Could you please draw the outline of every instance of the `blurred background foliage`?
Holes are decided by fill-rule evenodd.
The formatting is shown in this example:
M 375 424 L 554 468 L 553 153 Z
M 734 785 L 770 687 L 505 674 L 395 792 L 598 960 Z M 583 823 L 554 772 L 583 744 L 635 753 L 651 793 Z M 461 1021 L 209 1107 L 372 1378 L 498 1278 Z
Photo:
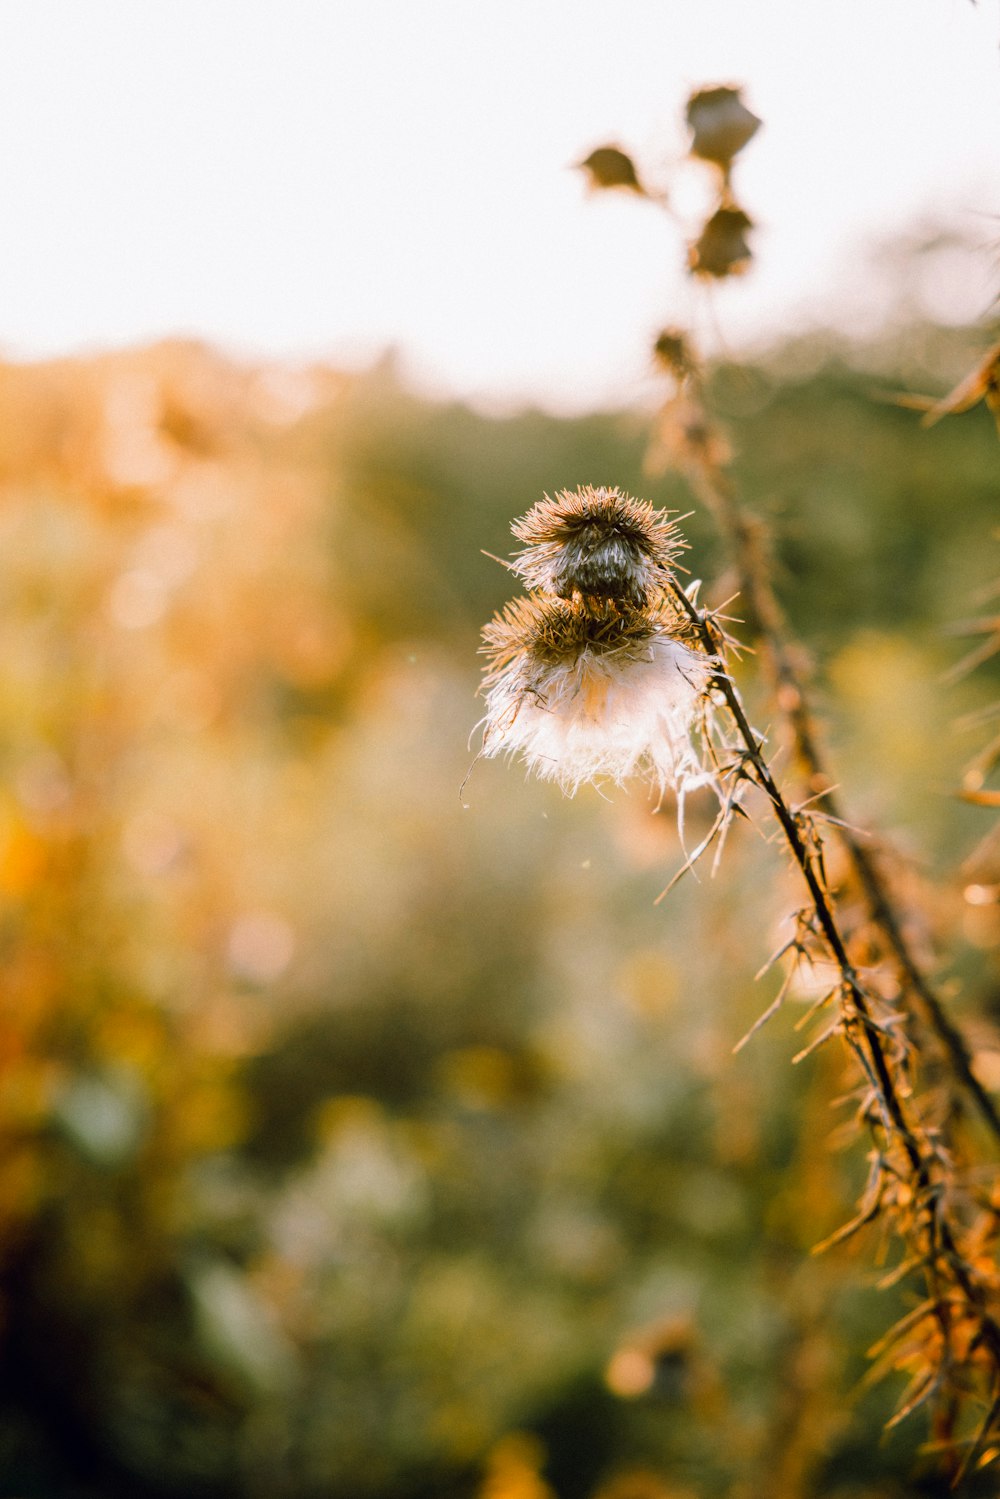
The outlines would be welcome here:
M 26 1499 L 262 1495 L 308 1499 L 697 1499 L 765 1495 L 884 1499 L 921 1491 L 920 1420 L 882 1437 L 895 1391 L 863 1389 L 864 1351 L 906 1301 L 876 1287 L 867 1245 L 810 1257 L 810 1247 L 848 1217 L 865 1162 L 831 1147 L 842 1067 L 832 1050 L 793 1068 L 795 1001 L 735 1059 L 731 1048 L 772 996 L 754 977 L 795 899 L 779 852 L 749 829 L 733 837 L 719 872 L 652 902 L 683 858 L 669 807 L 658 815 L 644 789 L 565 798 L 494 763 L 470 767 L 480 624 L 514 590 L 489 553 L 510 552 L 509 522 L 548 489 L 613 483 L 685 512 L 691 503 L 680 478 L 643 475 L 650 413 L 492 416 L 414 396 L 389 360 L 366 374 L 240 365 L 181 341 L 141 351 L 0 371 L 2 717 L 0 1107 L 0 1494 Z M 989 819 L 951 796 L 978 735 L 955 724 L 992 695 L 988 670 L 946 689 L 940 675 L 962 648 L 946 634 L 996 576 L 997 432 L 982 410 L 929 430 L 884 397 L 901 388 L 938 393 L 976 362 L 981 333 L 909 324 L 863 347 L 819 333 L 713 371 L 713 401 L 729 426 L 742 493 L 777 530 L 780 590 L 817 664 L 819 700 L 846 804 L 887 831 L 910 860 L 929 934 L 947 945 L 958 1015 L 998 1017 L 996 905 L 964 907 L 962 867 Z M 692 569 L 723 599 L 727 568 L 705 515 L 686 519 Z M 1000 1075 L 985 1027 L 979 1063 L 990 1082 Z

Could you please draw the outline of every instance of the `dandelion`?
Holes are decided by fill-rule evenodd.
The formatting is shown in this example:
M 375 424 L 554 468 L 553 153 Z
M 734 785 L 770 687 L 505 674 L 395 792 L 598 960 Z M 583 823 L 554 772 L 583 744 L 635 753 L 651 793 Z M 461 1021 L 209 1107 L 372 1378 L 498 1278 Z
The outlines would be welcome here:
M 609 779 L 619 784 L 635 774 L 647 776 L 662 792 L 673 790 L 682 809 L 685 794 L 697 786 L 717 783 L 701 732 L 710 682 L 719 663 L 697 648 L 689 625 L 663 590 L 682 543 L 667 515 L 616 490 L 586 488 L 543 500 L 512 526 L 516 538 L 529 543 L 512 566 L 536 591 L 507 605 L 485 628 L 483 648 L 490 660 L 485 679 L 484 755 L 519 752 L 530 770 L 572 792 L 585 782 Z

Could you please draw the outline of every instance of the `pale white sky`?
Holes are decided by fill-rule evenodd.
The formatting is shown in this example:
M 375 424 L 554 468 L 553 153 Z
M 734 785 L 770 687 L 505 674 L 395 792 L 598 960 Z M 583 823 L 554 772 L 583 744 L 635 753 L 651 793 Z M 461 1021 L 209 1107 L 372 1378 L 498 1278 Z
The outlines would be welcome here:
M 628 399 L 643 388 L 649 336 L 663 320 L 716 321 L 732 344 L 766 332 L 845 315 L 844 284 L 858 285 L 868 245 L 928 212 L 944 212 L 986 243 L 1000 239 L 1000 48 L 1000 13 L 989 0 L 573 0 L 0 0 L 0 352 L 19 357 L 69 352 L 181 333 L 210 338 L 237 352 L 359 362 L 397 344 L 413 372 L 438 390 L 567 404 Z M 672 183 L 677 205 L 693 212 L 702 187 L 699 172 L 678 165 L 685 144 L 679 114 L 691 86 L 738 81 L 766 126 L 746 150 L 736 184 L 758 226 L 756 270 L 708 303 L 683 277 L 677 231 L 650 206 L 616 194 L 590 198 L 570 164 L 607 139 L 621 143 Z M 980 285 L 953 287 L 956 309 L 973 313 L 990 300 L 986 256 Z

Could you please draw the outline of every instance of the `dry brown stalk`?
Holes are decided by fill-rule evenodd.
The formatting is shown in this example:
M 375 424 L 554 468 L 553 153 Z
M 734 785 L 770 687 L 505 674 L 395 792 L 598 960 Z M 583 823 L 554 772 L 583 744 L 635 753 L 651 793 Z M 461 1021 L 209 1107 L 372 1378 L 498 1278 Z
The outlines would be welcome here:
M 912 1377 L 895 1419 L 901 1419 L 929 1400 L 948 1410 L 970 1394 L 970 1383 L 986 1381 L 988 1409 L 964 1462 L 959 1465 L 952 1442 L 952 1470 L 957 1479 L 977 1457 L 1000 1417 L 1000 1322 L 995 1314 L 1000 1281 L 982 1224 L 966 1225 L 950 1159 L 935 1132 L 923 1119 L 908 1076 L 908 1043 L 900 1017 L 868 990 L 851 960 L 823 869 L 821 843 L 810 814 L 792 809 L 777 784 L 724 662 L 724 637 L 710 612 L 699 610 L 673 578 L 667 586 L 675 605 L 688 619 L 706 655 L 716 664 L 709 686 L 728 710 L 742 749 L 737 774 L 755 784 L 765 795 L 808 892 L 810 926 L 837 973 L 838 1020 L 818 1037 L 818 1045 L 841 1033 L 864 1078 L 861 1112 L 873 1141 L 872 1172 L 857 1218 L 835 1237 L 842 1238 L 876 1218 L 886 1220 L 905 1245 L 904 1266 L 923 1273 L 927 1298 L 890 1331 L 874 1351 L 883 1369 L 908 1368 Z
M 691 487 L 717 521 L 737 568 L 740 597 L 762 649 L 761 655 L 772 682 L 775 699 L 789 727 L 795 756 L 811 793 L 821 794 L 826 812 L 846 852 L 864 898 L 871 926 L 882 935 L 883 946 L 895 965 L 900 991 L 921 1022 L 937 1038 L 955 1078 L 972 1100 L 996 1142 L 1000 1144 L 1000 1110 L 974 1073 L 968 1047 L 912 950 L 887 883 L 870 849 L 863 843 L 841 805 L 819 745 L 796 652 L 789 639 L 785 617 L 772 583 L 769 552 L 764 524 L 743 509 L 732 480 L 718 459 L 728 451 L 705 411 L 696 363 L 689 348 L 686 352 L 686 372 L 677 382 L 687 388 L 680 393 L 690 409 L 701 413 L 690 438 L 684 440 L 693 423 L 685 422 L 677 453 Z

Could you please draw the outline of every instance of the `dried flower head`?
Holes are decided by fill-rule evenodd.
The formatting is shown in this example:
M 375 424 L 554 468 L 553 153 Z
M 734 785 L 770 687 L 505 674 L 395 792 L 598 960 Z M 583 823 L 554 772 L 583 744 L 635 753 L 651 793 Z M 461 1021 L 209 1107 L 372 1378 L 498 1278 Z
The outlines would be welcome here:
M 721 279 L 734 274 L 742 274 L 748 267 L 753 254 L 745 236 L 753 226 L 753 221 L 740 207 L 732 205 L 719 208 L 707 221 L 699 238 L 689 249 L 688 257 L 689 269 L 696 274 Z
M 761 122 L 743 103 L 740 89 L 732 86 L 715 86 L 698 90 L 690 96 L 686 109 L 686 119 L 692 131 L 691 154 L 727 169 L 733 159 L 760 128 Z
M 653 345 L 653 356 L 657 365 L 672 376 L 679 382 L 683 382 L 697 373 L 698 364 L 687 337 L 683 331 L 673 328 L 667 328 L 660 332 Z
M 491 660 L 484 682 L 486 709 L 483 751 L 486 756 L 520 752 L 530 770 L 571 792 L 587 781 L 608 778 L 620 784 L 633 773 L 647 774 L 661 790 L 673 788 L 681 802 L 686 791 L 715 780 L 695 745 L 694 734 L 714 664 L 685 642 L 682 622 L 665 601 L 646 607 L 621 609 L 610 603 L 588 609 L 575 602 L 538 595 L 513 601 L 484 628 L 484 650 Z
M 516 538 L 527 545 L 511 566 L 528 586 L 566 599 L 578 594 L 589 599 L 614 600 L 631 605 L 642 605 L 654 590 L 661 588 L 685 545 L 665 511 L 656 511 L 648 501 L 633 499 L 616 488 L 583 487 L 544 498 L 511 527 Z
M 616 146 L 598 147 L 579 163 L 579 167 L 587 173 L 589 186 L 596 189 L 624 188 L 645 196 L 645 190 L 639 179 L 632 158 Z

